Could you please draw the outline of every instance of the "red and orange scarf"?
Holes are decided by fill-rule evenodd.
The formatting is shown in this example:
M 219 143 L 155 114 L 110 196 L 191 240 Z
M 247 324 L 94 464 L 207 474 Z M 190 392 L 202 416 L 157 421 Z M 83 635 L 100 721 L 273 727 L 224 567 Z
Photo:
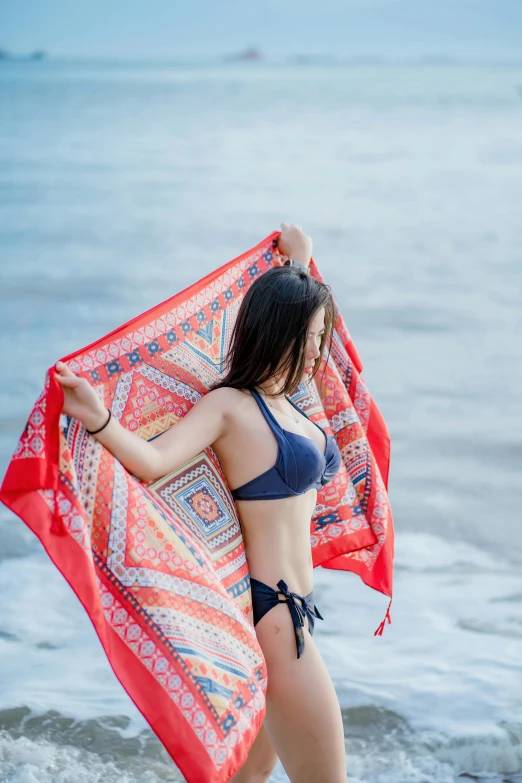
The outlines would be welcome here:
M 63 393 L 50 368 L 41 394 L 32 411 L 0 489 L 0 499 L 32 529 L 89 614 L 115 674 L 190 783 L 227 781 L 242 766 L 265 715 L 266 665 L 253 628 L 248 568 L 236 509 L 215 454 L 210 448 L 175 473 L 145 485 L 134 477 L 74 419 L 62 415 Z M 121 425 L 149 440 L 175 424 L 218 378 L 240 302 L 250 284 L 271 266 L 281 263 L 275 232 L 253 248 L 172 298 L 127 323 L 91 345 L 63 359 L 76 374 L 87 378 Z M 385 422 L 361 379 L 362 364 L 340 314 L 336 321 L 331 355 L 309 390 L 301 386 L 294 398 L 312 419 L 335 435 L 344 461 L 335 479 L 320 491 L 311 527 L 311 540 L 314 566 L 353 571 L 372 587 L 392 598 L 393 524 L 387 493 L 390 441 Z M 389 609 L 375 634 L 382 634 L 386 620 L 391 623 Z M 313 261 L 310 274 L 321 279 Z

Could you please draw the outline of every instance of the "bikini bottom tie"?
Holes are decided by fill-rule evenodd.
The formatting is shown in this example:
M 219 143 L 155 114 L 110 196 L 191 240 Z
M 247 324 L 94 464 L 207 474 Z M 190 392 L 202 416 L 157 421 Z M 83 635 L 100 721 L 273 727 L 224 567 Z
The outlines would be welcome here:
M 287 583 L 281 579 L 277 584 L 279 591 L 275 590 L 261 581 L 251 578 L 251 585 L 254 619 L 255 626 L 267 612 L 279 603 L 287 603 L 292 619 L 296 640 L 297 658 L 300 658 L 304 650 L 305 640 L 304 633 L 305 619 L 308 619 L 309 634 L 313 636 L 315 619 L 324 619 L 313 602 L 313 591 L 306 596 L 302 596 L 289 590 Z

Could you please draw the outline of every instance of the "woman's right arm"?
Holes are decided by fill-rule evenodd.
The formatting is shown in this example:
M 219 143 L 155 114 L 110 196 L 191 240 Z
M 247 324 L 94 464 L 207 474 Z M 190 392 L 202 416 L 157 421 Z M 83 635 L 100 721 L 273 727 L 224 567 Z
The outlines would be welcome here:
M 156 479 L 178 469 L 225 434 L 230 403 L 230 390 L 225 388 L 209 392 L 174 426 L 152 441 L 148 442 L 120 425 L 114 417 L 94 437 L 112 453 L 132 474 L 145 481 Z M 94 431 L 102 427 L 107 418 L 107 411 L 91 385 L 85 378 L 78 378 L 62 361 L 56 364 L 56 377 L 64 392 L 64 403 L 63 412 L 80 420 L 88 430 Z

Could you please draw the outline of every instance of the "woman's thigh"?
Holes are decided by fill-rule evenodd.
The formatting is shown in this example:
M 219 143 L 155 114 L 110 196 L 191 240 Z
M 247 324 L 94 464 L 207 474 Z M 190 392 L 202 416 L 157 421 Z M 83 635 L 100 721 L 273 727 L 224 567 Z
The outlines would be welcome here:
M 347 779 L 344 735 L 340 707 L 331 678 L 313 639 L 305 628 L 305 647 L 303 655 L 297 660 L 295 636 L 289 610 L 286 604 L 281 604 L 269 611 L 256 625 L 256 632 L 267 663 L 267 709 L 264 726 L 271 741 L 292 783 L 345 783 Z

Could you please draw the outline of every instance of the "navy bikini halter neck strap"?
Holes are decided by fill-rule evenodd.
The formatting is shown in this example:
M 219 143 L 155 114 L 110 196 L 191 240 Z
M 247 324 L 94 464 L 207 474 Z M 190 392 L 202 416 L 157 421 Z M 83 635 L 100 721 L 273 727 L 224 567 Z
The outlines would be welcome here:
M 271 412 L 266 402 L 260 393 L 254 388 L 250 388 L 250 392 L 256 401 L 264 416 L 272 431 L 275 427 L 280 433 L 283 429 L 277 420 Z

